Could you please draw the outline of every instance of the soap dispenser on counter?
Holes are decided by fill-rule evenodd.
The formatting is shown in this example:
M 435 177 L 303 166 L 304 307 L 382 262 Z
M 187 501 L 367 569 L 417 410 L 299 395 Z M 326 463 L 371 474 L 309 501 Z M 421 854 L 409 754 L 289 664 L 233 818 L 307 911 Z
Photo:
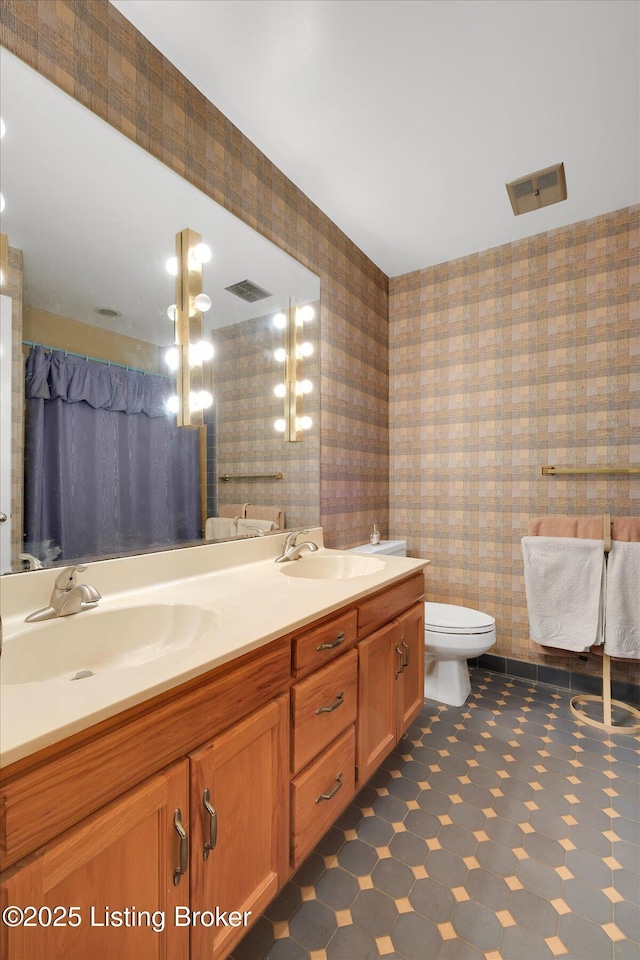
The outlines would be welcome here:
M 381 540 L 381 536 L 376 523 L 373 524 L 373 529 L 370 535 L 370 545 L 376 545 L 380 544 Z

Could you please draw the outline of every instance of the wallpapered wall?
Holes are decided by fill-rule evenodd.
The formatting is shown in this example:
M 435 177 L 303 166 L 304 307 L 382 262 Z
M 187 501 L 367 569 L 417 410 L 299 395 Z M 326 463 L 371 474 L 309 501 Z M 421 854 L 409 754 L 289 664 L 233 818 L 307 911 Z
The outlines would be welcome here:
M 317 526 L 319 520 L 319 451 L 318 432 L 311 429 L 302 442 L 284 442 L 274 428 L 275 421 L 283 417 L 284 401 L 275 396 L 273 388 L 284 380 L 284 365 L 274 358 L 275 350 L 283 347 L 283 331 L 275 328 L 270 315 L 222 327 L 214 331 L 214 383 L 217 417 L 217 464 L 214 475 L 265 475 L 283 473 L 283 479 L 243 480 L 217 483 L 217 500 L 219 505 L 250 502 L 254 505 L 278 506 L 284 509 L 287 527 Z M 318 319 L 304 325 L 304 339 L 314 345 L 314 353 L 304 360 L 304 377 L 312 382 L 314 390 L 303 398 L 303 412 L 317 424 L 319 413 Z
M 321 277 L 320 422 L 315 428 L 319 454 L 319 513 L 328 546 L 345 546 L 363 542 L 374 520 L 386 530 L 388 518 L 388 281 L 385 275 L 149 42 L 106 0 L 2 0 L 0 43 Z M 303 490 L 300 498 L 310 500 L 318 491 Z
M 476 607 L 497 617 L 497 655 L 567 666 L 569 662 L 540 657 L 529 646 L 520 540 L 530 518 L 547 514 L 592 515 L 607 511 L 615 516 L 640 515 L 640 477 L 542 477 L 541 466 L 640 464 L 640 207 L 632 207 L 396 278 L 390 282 L 390 479 L 391 530 L 407 538 L 410 554 L 433 558 L 426 577 L 429 599 Z M 615 665 L 617 677 L 640 678 L 638 664 Z M 592 660 L 581 670 L 597 672 L 600 666 Z

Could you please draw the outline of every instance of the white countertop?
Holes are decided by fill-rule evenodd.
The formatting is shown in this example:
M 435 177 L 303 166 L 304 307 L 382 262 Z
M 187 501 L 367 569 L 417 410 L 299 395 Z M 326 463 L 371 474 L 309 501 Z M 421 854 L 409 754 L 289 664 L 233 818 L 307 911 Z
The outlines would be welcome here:
M 82 681 L 70 682 L 68 677 L 40 682 L 2 684 L 0 703 L 0 766 L 5 766 L 238 657 L 423 568 L 429 561 L 380 555 L 381 570 L 348 579 L 313 580 L 286 575 L 274 559 L 280 552 L 284 536 L 170 551 L 155 562 L 155 555 L 92 563 L 78 579 L 96 586 L 103 596 L 97 609 L 86 611 L 64 620 L 81 618 L 88 631 L 92 620 L 105 611 L 155 604 L 191 604 L 211 613 L 211 625 L 192 643 L 149 662 L 118 669 L 105 669 Z M 23 574 L 2 578 L 1 589 L 5 652 L 28 631 L 38 631 L 48 624 L 26 624 L 23 617 L 34 609 L 46 605 L 57 570 L 35 575 Z M 155 564 L 166 572 L 189 569 L 193 575 L 160 580 L 132 590 L 129 580 L 152 580 L 148 567 Z M 322 548 L 322 531 L 318 528 L 304 539 L 313 539 L 321 548 L 313 557 L 347 554 Z M 38 601 L 33 602 L 33 588 L 37 588 Z M 192 551 L 202 551 L 194 557 L 187 556 Z M 23 578 L 33 576 L 27 585 Z

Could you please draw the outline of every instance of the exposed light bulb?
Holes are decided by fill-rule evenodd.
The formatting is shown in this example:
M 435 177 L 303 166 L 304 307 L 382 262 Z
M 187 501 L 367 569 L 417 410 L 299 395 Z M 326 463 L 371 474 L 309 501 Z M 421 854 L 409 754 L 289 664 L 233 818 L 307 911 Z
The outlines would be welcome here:
M 0 213 L 4 210 L 5 206 L 5 201 L 3 196 L 0 192 Z
M 179 353 L 177 347 L 170 347 L 166 352 L 164 358 L 166 363 L 170 370 L 174 371 L 178 369 L 179 361 Z
M 303 342 L 299 348 L 299 354 L 303 357 L 308 357 L 312 355 L 314 351 L 313 345 L 308 342 Z
M 303 322 L 308 322 L 314 319 L 315 313 L 314 308 L 309 304 L 308 304 L 298 309 L 297 313 L 299 313 L 301 318 Z
M 194 299 L 194 305 L 198 311 L 203 312 L 207 312 L 211 308 L 212 302 L 210 298 L 204 293 L 199 293 Z
M 2 270 L 0 270 L 0 285 L 1 287 L 4 283 L 4 276 Z
M 286 385 L 283 383 L 276 385 L 274 389 L 274 394 L 278 397 L 283 399 L 286 395 Z
M 278 313 L 274 315 L 273 320 L 274 326 L 278 329 L 284 329 L 286 325 L 286 317 L 284 313 Z
M 304 395 L 310 393 L 313 389 L 313 385 L 311 381 L 306 379 L 300 383 L 301 391 Z
M 167 309 L 167 315 L 170 321 L 174 323 L 177 321 L 177 317 L 178 313 L 176 304 L 171 304 Z
M 304 320 L 300 309 L 298 308 L 295 312 L 295 322 L 297 327 L 302 328 Z
M 209 246 L 202 242 L 196 245 L 192 250 L 192 254 L 195 260 L 201 264 L 210 262 L 212 256 L 212 252 Z
M 171 256 L 166 262 L 166 268 L 168 273 L 172 276 L 177 276 L 178 272 L 178 262 L 176 256 Z
M 313 423 L 312 419 L 308 416 L 304 416 L 299 420 L 299 424 L 302 430 L 310 429 Z
M 213 346 L 209 341 L 202 340 L 189 345 L 189 364 L 192 366 L 203 363 L 206 361 L 211 360 L 214 354 L 214 350 Z
M 208 390 L 202 390 L 195 394 L 199 409 L 206 409 L 213 405 L 213 396 Z
M 166 409 L 171 413 L 177 414 L 179 410 L 179 399 L 177 395 L 173 395 L 167 399 L 166 404 Z
M 6 127 L 4 122 L 0 116 L 0 138 L 1 140 L 4 136 L 6 132 Z
M 282 418 L 275 421 L 274 427 L 277 432 L 284 432 L 286 428 L 286 421 Z
M 281 362 L 285 362 L 286 358 L 286 351 L 282 348 L 278 348 L 274 353 L 274 357 L 276 361 Z

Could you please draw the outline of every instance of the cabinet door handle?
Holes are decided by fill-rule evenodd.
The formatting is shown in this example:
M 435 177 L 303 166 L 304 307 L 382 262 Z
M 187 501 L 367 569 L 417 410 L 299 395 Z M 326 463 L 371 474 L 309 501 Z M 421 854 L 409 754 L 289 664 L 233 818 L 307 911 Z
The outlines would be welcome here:
M 177 808 L 174 813 L 173 823 L 180 839 L 180 865 L 174 869 L 173 878 L 173 883 L 176 887 L 180 882 L 182 876 L 185 875 L 188 867 L 189 851 L 189 842 L 187 832 L 182 823 L 182 816 L 181 809 Z
M 395 652 L 399 655 L 399 668 L 395 672 L 395 679 L 397 679 L 399 675 L 403 672 L 404 668 L 404 658 L 403 653 L 399 646 L 396 644 L 395 648 Z
M 331 713 L 344 703 L 344 692 L 337 693 L 337 697 L 334 703 L 328 706 L 323 706 L 319 707 L 316 711 L 316 715 L 324 713 Z
M 409 666 L 409 647 L 403 638 L 401 644 L 405 651 L 405 658 L 403 664 L 403 670 Z
M 338 792 L 342 788 L 343 784 L 342 776 L 344 775 L 340 771 L 335 778 L 336 782 L 336 786 L 327 794 L 320 794 L 316 799 L 316 804 L 324 800 L 331 800 Z
M 216 848 L 217 840 L 217 813 L 210 801 L 210 794 L 208 788 L 203 792 L 203 805 L 207 814 L 209 815 L 209 840 L 204 843 L 203 856 L 204 860 L 208 859 L 210 851 Z
M 344 642 L 345 636 L 344 632 L 340 632 L 342 633 L 337 634 L 336 638 L 333 642 L 329 643 L 324 643 L 317 646 L 317 651 L 329 650 L 333 650 L 339 646 Z

